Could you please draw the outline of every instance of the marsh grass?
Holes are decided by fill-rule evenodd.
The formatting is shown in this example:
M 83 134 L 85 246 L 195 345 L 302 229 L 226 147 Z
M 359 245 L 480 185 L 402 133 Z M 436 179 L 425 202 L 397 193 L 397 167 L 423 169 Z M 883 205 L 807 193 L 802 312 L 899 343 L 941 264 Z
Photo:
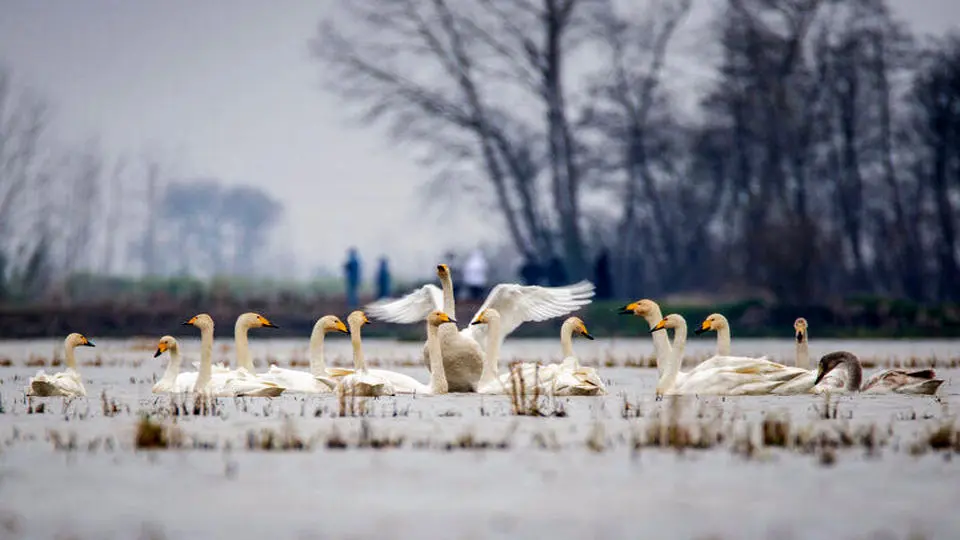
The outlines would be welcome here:
M 541 367 L 539 363 L 534 364 L 534 378 L 532 382 L 532 387 L 529 392 L 524 376 L 522 363 L 517 362 L 510 365 L 510 384 L 509 395 L 511 402 L 511 411 L 514 416 L 555 417 L 566 417 L 567 414 L 563 403 L 552 396 L 547 397 L 542 393 L 540 377 L 539 376 Z
M 137 423 L 135 437 L 135 448 L 138 450 L 147 450 L 181 448 L 183 441 L 183 437 L 179 427 L 174 424 L 165 424 L 157 420 L 154 420 L 150 414 L 143 413 Z

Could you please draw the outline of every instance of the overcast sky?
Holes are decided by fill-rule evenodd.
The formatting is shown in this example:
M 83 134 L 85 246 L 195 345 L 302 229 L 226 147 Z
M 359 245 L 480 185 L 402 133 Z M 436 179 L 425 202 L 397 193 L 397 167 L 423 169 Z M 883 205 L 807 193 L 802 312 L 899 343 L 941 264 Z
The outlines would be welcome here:
M 473 206 L 445 209 L 425 206 L 420 188 L 429 176 L 410 155 L 410 149 L 393 145 L 385 133 L 358 126 L 344 110 L 338 98 L 323 91 L 320 66 L 310 59 L 306 45 L 320 19 L 335 6 L 335 0 L 151 0 L 0 0 L 0 62 L 12 69 L 18 81 L 46 95 L 54 106 L 56 125 L 67 139 L 79 141 L 95 138 L 108 153 L 159 154 L 181 176 L 213 176 L 228 182 L 258 184 L 286 205 L 287 214 L 279 236 L 307 267 L 323 263 L 336 267 L 350 244 L 357 245 L 371 269 L 374 257 L 386 252 L 401 272 L 421 274 L 435 264 L 438 253 L 448 244 L 468 249 L 483 239 L 495 241 L 498 231 L 487 231 Z M 922 32 L 939 33 L 960 23 L 960 0 L 891 0 L 898 13 Z M 681 70 L 689 55 L 674 63 Z M 712 2 L 699 0 L 701 11 Z

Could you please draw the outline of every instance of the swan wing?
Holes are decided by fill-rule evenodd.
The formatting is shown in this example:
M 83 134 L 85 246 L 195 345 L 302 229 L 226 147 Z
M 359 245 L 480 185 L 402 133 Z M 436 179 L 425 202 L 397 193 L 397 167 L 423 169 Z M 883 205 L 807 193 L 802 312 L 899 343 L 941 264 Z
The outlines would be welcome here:
M 365 310 L 376 319 L 397 323 L 414 323 L 425 319 L 432 311 L 443 310 L 443 299 L 441 289 L 433 284 L 425 284 L 425 285 L 398 299 L 382 299 L 365 306 Z
M 484 302 L 472 318 L 471 323 L 477 320 L 480 313 L 489 308 L 495 308 L 501 315 L 500 342 L 520 325 L 529 321 L 543 321 L 568 314 L 591 302 L 595 287 L 590 281 L 582 281 L 571 285 L 560 287 L 526 286 L 515 284 L 498 284 L 491 291 Z M 461 330 L 461 334 L 472 338 L 485 348 L 488 329 L 487 325 L 471 325 Z
M 387 370 L 377 369 L 368 370 L 369 375 L 382 378 L 392 384 L 396 393 L 401 394 L 428 394 L 432 393 L 430 386 L 422 383 L 412 377 L 402 373 Z

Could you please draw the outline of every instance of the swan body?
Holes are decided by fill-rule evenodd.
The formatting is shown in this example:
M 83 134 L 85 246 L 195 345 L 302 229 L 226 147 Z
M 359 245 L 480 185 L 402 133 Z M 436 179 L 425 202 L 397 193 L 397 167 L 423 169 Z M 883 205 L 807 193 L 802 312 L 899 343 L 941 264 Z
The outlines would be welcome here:
M 275 365 L 271 365 L 268 371 L 260 376 L 264 380 L 270 381 L 285 387 L 287 392 L 312 393 L 327 393 L 333 391 L 337 384 L 336 378 L 332 375 L 326 365 L 324 354 L 324 342 L 327 332 L 337 332 L 349 334 L 347 327 L 338 317 L 330 315 L 319 318 L 312 329 L 309 348 L 310 366 L 310 372 L 298 370 L 281 368 Z
M 473 392 L 477 389 L 484 365 L 484 349 L 490 341 L 487 337 L 488 327 L 472 324 L 485 309 L 495 308 L 503 317 L 496 343 L 502 343 L 506 337 L 524 322 L 545 320 L 564 315 L 590 303 L 594 287 L 591 283 L 584 281 L 569 286 L 559 287 L 524 286 L 516 284 L 499 284 L 494 287 L 468 325 L 460 331 L 453 325 L 443 325 L 437 331 L 448 385 L 451 392 Z M 411 323 L 424 320 L 431 312 L 442 311 L 452 318 L 456 316 L 452 280 L 448 266 L 442 263 L 437 268 L 437 274 L 441 282 L 441 289 L 429 283 L 399 299 L 386 299 L 368 305 L 367 309 L 375 318 L 396 323 Z M 429 355 L 426 344 L 423 350 L 424 363 L 429 366 Z
M 277 397 L 286 389 L 275 383 L 259 379 L 249 371 L 243 368 L 231 372 L 212 374 L 212 355 L 214 331 L 213 319 L 207 314 L 200 314 L 181 324 L 199 328 L 201 332 L 201 353 L 200 368 L 193 380 L 192 391 L 213 397 L 238 397 L 242 396 L 259 397 Z M 183 374 L 188 376 L 182 380 L 182 384 L 189 384 L 190 378 L 188 374 Z M 177 376 L 177 385 L 181 385 L 181 379 Z
M 363 311 L 358 310 L 351 313 L 348 318 L 355 368 L 353 372 L 346 374 L 338 379 L 336 390 L 340 395 L 344 394 L 359 397 L 374 397 L 395 395 L 396 391 L 392 382 L 385 378 L 374 374 L 367 370 L 361 344 L 361 327 L 369 322 Z
M 45 397 L 55 396 L 70 397 L 79 397 L 86 396 L 85 388 L 77 368 L 74 351 L 77 346 L 84 346 L 95 347 L 94 343 L 81 334 L 77 333 L 71 333 L 64 340 L 66 371 L 48 375 L 42 370 L 38 371 L 36 375 L 29 379 L 26 389 L 26 396 Z
M 944 381 L 936 378 L 934 370 L 929 369 L 910 371 L 899 369 L 891 369 L 883 370 L 874 375 L 861 386 L 863 375 L 861 362 L 857 356 L 844 350 L 823 355 L 820 360 L 817 372 L 817 383 L 826 378 L 828 374 L 837 371 L 846 371 L 845 384 L 841 386 L 833 385 L 823 390 L 838 393 L 849 393 L 853 392 L 870 393 L 895 393 L 919 395 L 934 395 Z

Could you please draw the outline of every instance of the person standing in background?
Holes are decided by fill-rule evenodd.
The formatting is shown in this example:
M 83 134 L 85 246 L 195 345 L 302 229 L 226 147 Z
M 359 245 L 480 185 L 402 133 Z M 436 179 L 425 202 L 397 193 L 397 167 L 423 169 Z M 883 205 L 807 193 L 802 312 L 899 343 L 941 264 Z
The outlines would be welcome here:
M 390 280 L 391 278 L 387 258 L 383 256 L 379 259 L 379 264 L 377 276 L 377 299 L 390 297 L 391 293 Z
M 485 291 L 487 280 L 488 265 L 481 250 L 475 249 L 471 254 L 464 265 L 464 282 L 468 289 L 470 299 L 480 299 Z
M 358 291 L 360 285 L 361 265 L 358 253 L 355 247 L 351 247 L 348 251 L 348 257 L 344 267 L 346 290 L 346 296 L 348 307 L 351 311 L 359 306 Z

